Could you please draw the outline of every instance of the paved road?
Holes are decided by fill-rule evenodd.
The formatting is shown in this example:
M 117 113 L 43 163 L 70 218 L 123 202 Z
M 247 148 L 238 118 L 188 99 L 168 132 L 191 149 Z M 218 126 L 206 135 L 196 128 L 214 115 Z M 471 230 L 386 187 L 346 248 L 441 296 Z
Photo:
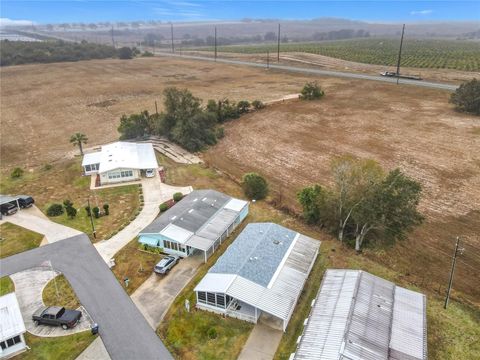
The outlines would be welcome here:
M 50 261 L 53 267 L 64 274 L 74 289 L 80 301 L 95 322 L 100 324 L 100 334 L 110 357 L 115 360 L 120 359 L 130 360 L 135 359 L 149 360 L 160 359 L 173 359 L 165 347 L 132 301 L 128 296 L 101 257 L 95 249 L 86 235 L 82 234 L 77 236 L 12 256 L 0 260 L 1 277 L 6 276 L 34 267 L 40 266 Z
M 380 76 L 346 72 L 325 70 L 305 68 L 293 66 L 270 64 L 270 68 L 293 72 L 308 74 L 321 75 L 356 79 L 360 79 L 393 83 L 397 82 L 397 78 L 392 78 Z M 404 79 L 400 79 L 398 83 L 430 88 L 454 91 L 458 88 L 458 85 L 412 80 Z M 217 58 L 216 62 L 238 65 L 243 65 L 264 68 L 266 68 L 266 64 L 247 61 Z M 215 58 L 210 57 L 191 55 L 181 55 L 157 51 L 155 55 L 174 57 L 179 57 L 187 59 L 210 61 L 215 61 Z

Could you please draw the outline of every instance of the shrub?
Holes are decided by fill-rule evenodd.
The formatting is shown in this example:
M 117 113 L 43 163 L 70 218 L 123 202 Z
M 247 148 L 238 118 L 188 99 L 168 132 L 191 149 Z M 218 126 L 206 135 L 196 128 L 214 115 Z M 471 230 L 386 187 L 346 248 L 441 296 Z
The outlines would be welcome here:
M 253 199 L 260 200 L 266 197 L 268 193 L 268 185 L 265 179 L 260 175 L 256 173 L 248 173 L 243 176 L 242 182 L 242 186 L 245 194 L 248 198 Z
M 252 107 L 253 106 L 255 110 L 259 110 L 264 108 L 265 106 L 265 105 L 262 101 L 258 100 L 254 100 L 252 103 Z
M 154 55 L 152 52 L 146 51 L 140 56 L 145 57 L 153 57 Z
M 454 104 L 457 111 L 471 113 L 476 115 L 480 115 L 480 82 L 474 78 L 473 80 L 464 83 L 460 85 L 455 92 L 451 95 L 450 102 Z
M 103 207 L 105 215 L 109 215 L 109 203 L 108 205 L 107 203 L 103 205 Z
M 324 96 L 324 92 L 320 87 L 316 81 L 312 82 L 307 82 L 304 86 L 301 92 L 300 99 L 308 100 L 312 100 L 319 99 Z
M 62 205 L 57 203 L 53 203 L 55 204 L 50 205 L 47 210 L 47 216 L 52 217 L 59 216 L 63 214 L 64 213 L 64 209 Z
M 119 49 L 118 50 L 118 57 L 121 59 L 132 59 L 134 55 L 134 54 L 131 48 L 127 47 L 123 47 Z
M 180 201 L 183 198 L 183 194 L 180 192 L 176 192 L 178 193 L 174 193 L 173 196 L 173 200 L 176 202 Z
M 249 101 L 244 100 L 237 102 L 237 108 L 240 114 L 248 112 L 250 105 Z
M 14 179 L 22 177 L 24 173 L 24 170 L 18 167 L 17 167 L 12 171 L 11 176 L 11 178 L 15 178 Z
M 218 334 L 216 328 L 212 327 L 208 329 L 207 334 L 208 338 L 212 340 L 217 338 Z
M 89 206 L 87 206 L 84 208 L 86 212 L 88 217 L 92 216 L 91 215 L 91 207 Z
M 72 207 L 73 207 L 73 202 L 68 199 L 67 199 L 63 201 L 63 204 L 65 208 Z
M 169 209 L 169 207 L 166 203 L 162 203 L 163 204 L 160 204 L 159 208 L 161 213 L 162 212 L 163 212 Z
M 68 206 L 70 207 L 66 207 L 66 211 L 67 215 L 70 219 L 73 219 L 77 214 L 77 209 L 76 209 L 72 206 Z
M 163 253 L 163 248 L 158 247 L 149 245 L 147 244 L 139 244 L 139 248 L 140 250 L 147 251 L 154 254 L 159 254 Z
M 46 164 L 43 166 L 43 170 L 48 171 L 52 169 L 53 167 L 54 166 L 50 164 Z
M 217 139 L 222 139 L 225 135 L 224 131 L 224 127 L 218 127 L 216 130 L 216 135 Z
M 95 218 L 99 218 L 100 216 L 100 209 L 98 207 L 94 207 L 92 210 L 93 213 Z

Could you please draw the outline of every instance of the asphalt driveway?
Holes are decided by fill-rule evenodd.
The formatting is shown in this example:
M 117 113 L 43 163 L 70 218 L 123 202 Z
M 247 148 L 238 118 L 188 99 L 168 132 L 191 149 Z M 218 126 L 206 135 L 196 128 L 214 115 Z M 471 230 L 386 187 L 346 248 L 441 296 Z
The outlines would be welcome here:
M 81 234 L 67 239 L 6 258 L 0 260 L 0 276 L 8 276 L 32 268 L 40 266 L 46 262 L 50 261 L 54 269 L 63 273 L 74 289 L 80 301 L 95 322 L 100 325 L 100 334 L 110 357 L 115 360 L 120 359 L 130 360 L 135 359 L 149 360 L 160 359 L 173 359 L 168 351 L 124 290 L 85 234 Z

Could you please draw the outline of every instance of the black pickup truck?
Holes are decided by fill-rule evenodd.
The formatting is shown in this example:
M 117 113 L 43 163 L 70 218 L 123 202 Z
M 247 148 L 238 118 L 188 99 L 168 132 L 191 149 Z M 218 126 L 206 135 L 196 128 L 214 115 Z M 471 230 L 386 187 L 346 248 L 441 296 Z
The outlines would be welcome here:
M 68 310 L 63 307 L 53 306 L 51 307 L 42 307 L 38 309 L 32 316 L 35 325 L 43 324 L 47 325 L 56 326 L 61 326 L 64 330 L 75 327 L 79 321 L 82 316 L 82 312 L 75 310 Z

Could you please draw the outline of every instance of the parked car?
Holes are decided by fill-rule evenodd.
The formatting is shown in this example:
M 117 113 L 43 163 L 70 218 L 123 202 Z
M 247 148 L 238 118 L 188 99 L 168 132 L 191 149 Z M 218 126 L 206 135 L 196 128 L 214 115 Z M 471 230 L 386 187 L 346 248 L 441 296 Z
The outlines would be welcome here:
M 54 306 L 49 307 L 42 307 L 36 310 L 32 316 L 35 325 L 43 324 L 47 325 L 56 326 L 61 326 L 64 330 L 75 327 L 80 320 L 82 316 L 82 312 L 75 310 L 69 310 L 62 307 Z
M 21 209 L 31 207 L 34 203 L 35 202 L 33 198 L 31 196 L 21 195 L 18 198 L 18 202 L 20 206 Z
M 16 204 L 9 203 L 5 203 L 1 205 L 0 206 L 0 210 L 2 215 L 11 215 L 17 212 L 18 210 L 18 208 Z
M 177 264 L 179 260 L 179 256 L 174 255 L 170 255 L 165 257 L 162 260 L 156 264 L 154 268 L 154 272 L 158 274 L 165 274 L 169 271 Z
M 145 171 L 145 175 L 147 178 L 151 178 L 155 176 L 155 169 L 148 169 Z

